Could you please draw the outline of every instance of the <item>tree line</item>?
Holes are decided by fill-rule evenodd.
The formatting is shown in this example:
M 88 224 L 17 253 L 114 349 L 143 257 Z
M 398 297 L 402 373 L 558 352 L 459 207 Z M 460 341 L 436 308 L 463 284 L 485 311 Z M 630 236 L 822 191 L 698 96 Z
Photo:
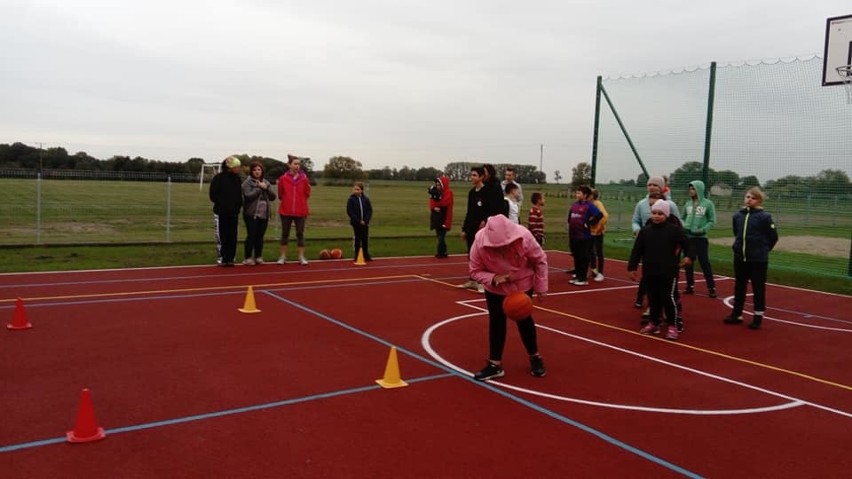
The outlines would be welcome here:
M 182 162 L 170 162 L 147 159 L 143 157 L 115 156 L 105 160 L 97 159 L 84 152 L 70 153 L 63 147 L 36 148 L 19 142 L 11 144 L 0 144 L 0 168 L 19 168 L 39 171 L 48 170 L 75 170 L 148 173 L 160 173 L 171 176 L 178 182 L 184 177 L 189 181 L 196 181 L 206 160 L 195 157 Z M 455 181 L 467 181 L 471 167 L 483 163 L 461 162 L 449 162 L 443 170 L 432 167 L 413 168 L 406 166 L 399 168 L 364 169 L 361 162 L 346 156 L 331 157 L 321 171 L 316 171 L 312 158 L 301 157 L 302 168 L 314 183 L 318 179 L 339 180 L 381 180 L 430 181 L 443 173 Z M 268 178 L 276 179 L 288 169 L 287 162 L 275 158 L 238 153 L 238 158 L 246 165 L 254 160 L 263 163 Z M 517 179 L 522 183 L 546 183 L 546 175 L 532 165 L 519 165 L 497 164 L 496 169 L 501 172 L 508 166 L 515 167 Z

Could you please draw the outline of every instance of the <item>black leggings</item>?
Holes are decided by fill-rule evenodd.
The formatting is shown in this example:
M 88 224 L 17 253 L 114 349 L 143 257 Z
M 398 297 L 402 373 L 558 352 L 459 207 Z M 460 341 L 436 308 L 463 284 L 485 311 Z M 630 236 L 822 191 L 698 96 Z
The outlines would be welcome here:
M 485 294 L 487 306 L 489 314 L 489 359 L 493 361 L 501 361 L 507 333 L 507 319 L 502 306 L 505 296 L 490 292 L 486 290 Z M 538 353 L 536 327 L 532 315 L 516 323 L 523 344 L 528 354 L 531 356 Z

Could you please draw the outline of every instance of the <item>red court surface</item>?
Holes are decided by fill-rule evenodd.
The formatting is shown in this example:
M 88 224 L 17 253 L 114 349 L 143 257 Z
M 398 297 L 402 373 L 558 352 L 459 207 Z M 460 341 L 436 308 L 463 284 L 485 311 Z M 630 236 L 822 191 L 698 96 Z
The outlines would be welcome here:
M 530 377 L 527 358 L 511 323 L 504 356 L 505 378 L 479 383 L 470 374 L 484 365 L 488 346 L 484 295 L 452 286 L 467 280 L 465 257 L 379 259 L 359 267 L 346 260 L 220 269 L 212 266 L 0 275 L 0 317 L 4 326 L 23 313 L 33 328 L 0 331 L 0 478 L 282 477 L 373 478 L 757 477 L 790 478 L 847 476 L 852 469 L 852 367 L 852 297 L 770 285 L 764 329 L 724 325 L 721 320 L 730 310 L 733 280 L 717 278 L 718 299 L 710 299 L 699 281 L 695 295 L 683 296 L 686 329 L 678 342 L 638 334 L 641 311 L 633 307 L 636 285 L 628 280 L 624 262 L 608 262 L 605 281 L 578 288 L 568 283 L 569 254 L 551 251 L 550 294 L 534 311 L 541 351 L 549 373 L 543 378 Z M 65 431 L 73 430 L 82 389 L 90 389 L 96 422 L 107 433 L 104 440 L 81 444 L 66 443 Z M 387 373 L 397 372 L 409 386 L 387 389 L 377 384 Z M 259 313 L 240 312 L 253 299 Z

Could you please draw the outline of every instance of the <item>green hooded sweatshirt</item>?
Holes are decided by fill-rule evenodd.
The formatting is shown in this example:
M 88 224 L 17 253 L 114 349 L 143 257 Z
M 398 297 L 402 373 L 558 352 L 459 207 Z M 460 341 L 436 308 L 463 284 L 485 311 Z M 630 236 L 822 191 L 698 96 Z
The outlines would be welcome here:
M 689 237 L 705 237 L 711 228 L 712 229 L 716 222 L 715 206 L 713 202 L 705 197 L 705 185 L 701 180 L 696 180 L 688 183 L 695 188 L 697 195 L 695 201 L 690 197 L 684 205 L 684 215 L 683 226 Z

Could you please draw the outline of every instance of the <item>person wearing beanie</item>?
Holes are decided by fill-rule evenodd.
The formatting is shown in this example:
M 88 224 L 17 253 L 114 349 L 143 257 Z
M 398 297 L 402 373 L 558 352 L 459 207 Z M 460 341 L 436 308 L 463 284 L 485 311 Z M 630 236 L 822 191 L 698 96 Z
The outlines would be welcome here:
M 777 229 L 771 215 L 763 209 L 764 194 L 759 188 L 753 187 L 745 194 L 744 207 L 733 216 L 733 225 L 734 241 L 732 245 L 734 260 L 735 282 L 733 312 L 723 320 L 725 324 L 739 324 L 743 322 L 742 313 L 744 309 L 748 282 L 751 282 L 753 297 L 753 318 L 748 328 L 760 330 L 765 310 L 765 290 L 769 255 L 778 240 Z
M 654 194 L 659 194 L 669 203 L 670 209 L 670 214 L 680 220 L 680 216 L 676 204 L 664 196 L 663 192 L 666 182 L 662 175 L 650 176 L 646 184 L 648 194 L 641 200 L 635 206 L 631 224 L 634 237 L 637 236 L 642 227 L 647 224 L 651 217 L 650 203 L 648 195 Z M 640 282 L 634 306 L 638 309 L 642 309 L 644 296 L 644 283 Z M 647 317 L 650 311 L 646 311 L 643 317 Z
M 672 213 L 669 201 L 660 199 L 651 206 L 651 220 L 639 232 L 634 243 L 628 264 L 628 271 L 631 279 L 636 281 L 638 277 L 637 268 L 642 263 L 642 279 L 645 284 L 650 310 L 649 322 L 642 327 L 640 334 L 660 334 L 661 318 L 664 311 L 667 324 L 665 339 L 676 341 L 679 337 L 677 322 L 679 315 L 674 295 L 677 290 L 677 278 L 679 266 L 691 265 L 694 256 L 684 230 L 679 224 L 668 220 Z M 681 251 L 685 251 L 685 258 L 680 262 Z
M 235 156 L 230 156 L 222 162 L 221 171 L 211 180 L 209 197 L 213 205 L 216 226 L 217 240 L 220 256 L 219 266 L 229 267 L 234 266 L 235 255 L 236 257 L 239 216 L 243 203 L 241 172 L 241 161 Z

